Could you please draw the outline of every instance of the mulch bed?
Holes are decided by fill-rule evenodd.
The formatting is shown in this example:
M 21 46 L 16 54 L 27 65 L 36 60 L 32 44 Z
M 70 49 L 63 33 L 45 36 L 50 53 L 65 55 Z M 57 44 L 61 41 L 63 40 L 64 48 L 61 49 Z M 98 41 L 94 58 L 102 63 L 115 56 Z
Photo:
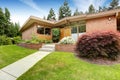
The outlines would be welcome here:
M 91 59 L 78 56 L 76 57 L 84 61 L 86 61 L 93 64 L 105 65 L 109 65 L 120 64 L 120 54 L 117 59 L 118 60 L 112 60 L 105 58 L 100 58 L 100 57 L 95 59 Z

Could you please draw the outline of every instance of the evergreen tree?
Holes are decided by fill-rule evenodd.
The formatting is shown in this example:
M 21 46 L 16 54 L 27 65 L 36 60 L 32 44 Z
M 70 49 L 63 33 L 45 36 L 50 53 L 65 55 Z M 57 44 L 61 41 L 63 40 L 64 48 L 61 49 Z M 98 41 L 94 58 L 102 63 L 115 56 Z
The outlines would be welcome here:
M 47 20 L 56 20 L 54 10 L 51 8 L 48 15 Z
M 61 7 L 63 7 L 62 5 L 59 9 L 59 20 L 63 18 L 64 18 L 63 13 L 63 8 Z
M 119 3 L 119 0 L 112 0 L 112 2 L 110 4 L 110 9 L 114 9 L 118 7 Z
M 4 29 L 5 21 L 5 17 L 3 11 L 2 7 L 1 9 L 0 7 L 0 35 L 4 35 Z
M 101 6 L 100 6 L 99 5 L 99 10 L 97 11 L 102 12 L 103 10 Z
M 93 5 L 92 4 L 89 6 L 88 13 L 90 14 L 95 13 L 95 9 Z
M 10 13 L 8 9 L 6 7 L 5 10 L 5 17 L 8 22 L 10 21 Z
M 46 17 L 44 15 L 43 19 L 46 20 Z
M 68 2 L 65 0 L 64 4 L 59 8 L 59 20 L 65 17 L 71 16 L 71 11 L 69 7 Z
M 76 9 L 73 15 L 75 16 L 80 14 L 78 10 L 79 9 Z
M 108 8 L 104 6 L 102 9 L 102 11 L 108 11 Z
M 20 27 L 19 23 L 11 23 L 10 28 L 9 26 L 10 32 L 8 35 L 10 37 L 22 36 L 21 35 L 21 33 L 19 31 Z
M 9 30 L 11 22 L 10 21 L 10 13 L 8 9 L 6 7 L 5 9 L 5 14 L 4 12 L 5 19 L 5 23 L 4 28 L 5 26 L 4 30 L 4 34 L 6 34 L 8 36 L 10 32 L 10 28 Z
M 79 13 L 80 15 L 83 14 L 84 14 L 81 10 Z
M 4 9 L 0 8 L 0 37 L 2 35 L 6 35 L 8 37 L 15 37 L 21 35 L 19 31 L 20 25 L 18 23 L 12 24 L 14 23 L 10 22 L 10 13 L 8 9 L 6 7 L 4 11 L 2 10 Z

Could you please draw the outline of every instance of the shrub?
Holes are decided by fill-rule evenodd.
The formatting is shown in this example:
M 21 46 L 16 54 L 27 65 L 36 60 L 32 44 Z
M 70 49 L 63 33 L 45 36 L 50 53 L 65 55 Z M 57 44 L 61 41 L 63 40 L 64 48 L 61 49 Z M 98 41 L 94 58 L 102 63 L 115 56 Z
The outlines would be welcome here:
M 0 45 L 4 45 L 5 44 L 6 36 L 0 36 Z
M 34 35 L 34 37 L 33 35 L 31 40 L 26 40 L 23 42 L 28 43 L 38 44 L 41 43 L 52 43 L 52 40 L 41 39 Z
M 8 37 L 6 37 L 5 44 L 3 45 L 12 45 L 12 39 Z
M 2 36 L 0 36 L 0 45 L 11 45 L 12 43 L 12 39 L 4 35 Z
M 59 43 L 62 44 L 74 44 L 75 42 L 75 41 L 72 37 L 68 36 L 69 37 L 65 37 L 61 40 L 60 41 Z
M 60 37 L 60 29 L 59 28 L 56 28 L 52 29 L 52 32 L 53 42 L 58 42 Z
M 20 43 L 22 40 L 20 36 L 15 37 L 13 39 L 13 43 L 16 44 Z
M 22 42 L 28 43 L 31 43 L 31 40 L 26 40 Z
M 46 41 L 43 43 L 49 44 L 47 43 L 52 43 L 54 41 L 50 40 L 45 40 Z
M 78 55 L 83 57 L 92 58 L 103 57 L 108 58 L 113 60 L 117 59 L 117 58 L 120 53 L 120 48 L 119 50 L 120 46 L 119 43 L 120 37 L 118 32 L 107 31 L 105 32 L 97 32 L 89 34 L 85 34 L 81 37 L 78 39 L 76 46 L 76 50 Z

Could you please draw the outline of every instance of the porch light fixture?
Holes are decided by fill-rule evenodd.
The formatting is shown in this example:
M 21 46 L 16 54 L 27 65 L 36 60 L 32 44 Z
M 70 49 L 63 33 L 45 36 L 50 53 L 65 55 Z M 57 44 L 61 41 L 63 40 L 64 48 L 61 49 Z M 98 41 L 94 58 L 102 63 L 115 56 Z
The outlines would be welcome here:
M 109 16 L 108 20 L 111 21 L 111 18 Z
M 37 28 L 41 27 L 39 26 L 38 24 Z

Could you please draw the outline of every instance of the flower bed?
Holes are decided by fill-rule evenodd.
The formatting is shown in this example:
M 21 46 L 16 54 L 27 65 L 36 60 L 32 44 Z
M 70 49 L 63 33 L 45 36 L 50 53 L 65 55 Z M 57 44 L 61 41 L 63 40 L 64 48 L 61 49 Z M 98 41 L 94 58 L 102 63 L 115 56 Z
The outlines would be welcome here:
M 26 48 L 35 49 L 39 50 L 39 48 L 41 48 L 43 44 L 43 43 L 36 44 L 30 43 L 19 43 L 18 46 L 21 46 Z
M 75 50 L 75 44 L 56 44 L 55 46 L 55 50 L 58 51 L 69 52 L 73 52 L 74 54 Z

